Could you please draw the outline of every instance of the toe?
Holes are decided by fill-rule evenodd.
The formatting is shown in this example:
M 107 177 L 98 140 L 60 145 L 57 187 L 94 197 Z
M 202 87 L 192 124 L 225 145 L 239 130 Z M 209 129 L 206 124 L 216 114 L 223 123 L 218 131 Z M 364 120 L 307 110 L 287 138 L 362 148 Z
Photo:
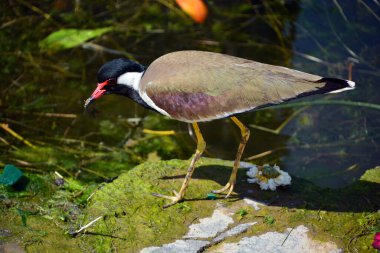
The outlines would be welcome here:
M 213 190 L 212 193 L 214 193 L 219 194 L 224 192 L 230 188 L 230 183 L 227 183 L 222 189 L 218 190 Z

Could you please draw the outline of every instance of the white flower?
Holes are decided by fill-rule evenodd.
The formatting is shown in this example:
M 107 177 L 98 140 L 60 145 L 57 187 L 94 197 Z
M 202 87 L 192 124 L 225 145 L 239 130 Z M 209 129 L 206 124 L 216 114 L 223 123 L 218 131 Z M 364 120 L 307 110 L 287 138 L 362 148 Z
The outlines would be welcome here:
M 259 167 L 255 165 L 245 166 L 247 165 L 243 166 L 248 169 L 247 173 L 246 173 L 249 178 L 246 180 L 250 183 L 255 183 L 259 184 L 259 185 L 262 190 L 266 190 L 271 189 L 269 190 L 275 191 L 278 186 L 286 185 L 290 185 L 291 183 L 291 179 L 290 175 L 286 172 L 281 170 L 279 166 L 275 165 L 274 166 L 270 166 L 266 164 L 266 165 L 261 166 Z M 278 172 L 278 176 L 274 178 L 273 178 L 267 174 L 263 173 L 263 170 L 264 166 L 267 170 L 269 166 L 271 173 L 268 174 L 271 175 L 275 174 L 276 176 Z M 275 171 L 276 173 L 272 173 Z
M 251 165 L 249 168 L 249 169 L 246 173 L 247 176 L 253 178 L 255 177 L 258 171 L 258 169 L 256 165 Z

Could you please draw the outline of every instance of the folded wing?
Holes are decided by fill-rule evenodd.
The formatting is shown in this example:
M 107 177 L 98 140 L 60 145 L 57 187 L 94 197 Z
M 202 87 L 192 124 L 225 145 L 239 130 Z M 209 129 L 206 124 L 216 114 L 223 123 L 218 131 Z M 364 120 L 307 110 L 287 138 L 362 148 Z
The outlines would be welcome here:
M 160 108 L 165 111 L 173 118 L 186 122 L 207 121 L 232 115 L 272 104 L 277 104 L 290 99 L 315 93 L 322 93 L 326 83 L 321 81 L 322 77 L 286 68 L 264 64 L 244 59 L 216 53 L 196 51 L 179 51 L 162 56 L 153 62 L 146 71 L 140 83 L 140 93 L 147 96 Z

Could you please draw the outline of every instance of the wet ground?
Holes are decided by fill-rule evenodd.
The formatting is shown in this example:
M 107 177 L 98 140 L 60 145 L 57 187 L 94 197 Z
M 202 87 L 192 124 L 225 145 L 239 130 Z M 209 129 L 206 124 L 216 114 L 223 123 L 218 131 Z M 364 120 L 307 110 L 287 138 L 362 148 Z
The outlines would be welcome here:
M 26 192 L 1 186 L 1 211 L 8 215 L 15 213 L 19 216 L 34 219 L 34 214 L 69 220 L 64 202 L 72 203 L 79 209 L 85 206 L 85 199 L 93 190 L 143 162 L 177 158 L 186 159 L 192 155 L 195 144 L 186 124 L 171 120 L 139 107 L 124 97 L 108 96 L 97 102 L 86 115 L 83 110 L 84 101 L 96 86 L 96 70 L 105 62 L 116 57 L 128 57 L 147 65 L 160 55 L 173 51 L 191 49 L 219 52 L 267 63 L 285 66 L 320 75 L 354 80 L 358 86 L 354 91 L 301 99 L 286 105 L 244 114 L 238 117 L 251 129 L 251 138 L 243 156 L 244 160 L 260 164 L 267 163 L 280 165 L 282 169 L 326 192 L 337 191 L 358 181 L 365 171 L 379 165 L 380 143 L 379 91 L 380 75 L 380 37 L 380 6 L 377 1 L 270 1 L 208 1 L 209 15 L 204 24 L 196 24 L 171 1 L 127 1 L 120 3 L 106 3 L 102 1 L 79 1 L 75 4 L 57 0 L 50 3 L 11 1 L 1 7 L 0 49 L 2 58 L 0 93 L 0 165 L 13 164 L 20 168 L 31 183 L 26 185 Z M 207 143 L 206 156 L 233 160 L 239 141 L 239 130 L 228 119 L 199 124 Z M 84 44 L 62 50 L 44 48 L 40 42 L 50 34 L 65 28 L 88 29 L 92 31 L 103 27 L 112 27 L 111 31 L 95 37 Z M 55 194 L 56 188 L 45 180 L 55 180 L 54 171 L 76 182 L 76 187 L 64 190 L 58 198 Z M 357 204 L 348 202 L 346 207 L 327 208 L 319 203 L 305 207 L 302 201 L 291 208 L 322 209 L 329 211 L 352 210 Z M 175 134 L 165 136 L 146 134 L 146 130 L 173 130 Z M 56 196 L 52 206 L 40 209 L 41 202 Z M 376 205 L 356 212 L 372 213 L 377 211 Z

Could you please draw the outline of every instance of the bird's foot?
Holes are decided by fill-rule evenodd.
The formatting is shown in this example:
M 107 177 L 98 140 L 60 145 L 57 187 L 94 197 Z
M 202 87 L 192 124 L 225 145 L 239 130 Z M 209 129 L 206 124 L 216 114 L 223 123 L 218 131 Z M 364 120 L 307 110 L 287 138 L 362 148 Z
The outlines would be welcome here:
M 220 194 L 226 191 L 227 191 L 227 193 L 225 197 L 226 198 L 228 198 L 232 192 L 234 188 L 235 183 L 229 182 L 221 189 L 219 190 L 213 190 L 212 193 Z
M 171 206 L 179 202 L 183 199 L 183 194 L 178 193 L 174 190 L 173 189 L 174 196 L 169 196 L 161 194 L 153 193 L 151 194 L 156 197 L 165 198 L 171 200 L 172 200 L 172 202 L 163 206 L 163 208 L 166 208 Z

